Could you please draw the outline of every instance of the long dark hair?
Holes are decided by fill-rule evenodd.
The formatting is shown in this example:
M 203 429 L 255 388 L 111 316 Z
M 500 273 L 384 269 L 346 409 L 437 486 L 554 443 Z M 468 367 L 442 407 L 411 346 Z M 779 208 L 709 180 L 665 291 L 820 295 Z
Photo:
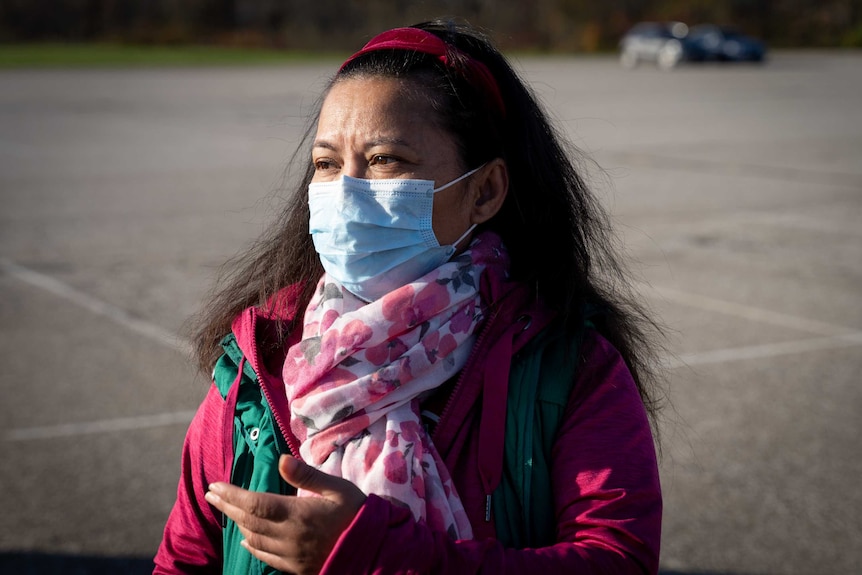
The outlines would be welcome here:
M 588 188 L 574 163 L 584 157 L 553 128 L 536 97 L 485 35 L 471 27 L 451 21 L 438 20 L 415 25 L 438 36 L 455 49 L 454 57 L 472 58 L 484 64 L 496 80 L 506 109 L 489 104 L 487 90 L 470 84 L 454 65 L 445 65 L 432 56 L 404 50 L 385 50 L 370 52 L 350 61 L 332 80 L 329 87 L 346 78 L 365 75 L 408 79 L 432 103 L 437 122 L 455 138 L 464 167 L 474 168 L 497 156 L 506 161 L 509 177 L 509 191 L 501 211 L 484 225 L 500 234 L 511 254 L 513 278 L 527 283 L 545 303 L 556 311 L 564 325 L 574 330 L 581 326 L 584 304 L 592 304 L 603 311 L 595 321 L 600 332 L 617 348 L 630 368 L 648 412 L 654 420 L 660 403 L 656 385 L 656 338 L 661 332 L 632 292 L 628 273 L 619 258 L 608 216 Z M 227 264 L 219 286 L 196 319 L 194 344 L 200 368 L 208 372 L 220 353 L 219 341 L 230 329 L 231 320 L 248 306 L 265 306 L 279 290 L 291 284 L 302 283 L 301 303 L 309 300 L 322 270 L 308 232 L 307 187 L 313 174 L 307 147 L 319 114 L 319 103 L 303 142 L 292 160 L 309 164 L 279 218 L 257 242 Z M 295 328 L 302 314 L 282 327 L 282 339 Z

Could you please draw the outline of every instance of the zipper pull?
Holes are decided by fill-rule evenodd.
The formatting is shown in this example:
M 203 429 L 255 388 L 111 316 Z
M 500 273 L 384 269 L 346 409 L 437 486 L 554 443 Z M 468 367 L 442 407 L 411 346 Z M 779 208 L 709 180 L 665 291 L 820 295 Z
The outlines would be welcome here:
M 487 494 L 489 495 L 486 495 L 485 516 L 485 520 L 486 522 L 490 522 L 491 516 L 491 498 L 492 498 L 491 494 Z

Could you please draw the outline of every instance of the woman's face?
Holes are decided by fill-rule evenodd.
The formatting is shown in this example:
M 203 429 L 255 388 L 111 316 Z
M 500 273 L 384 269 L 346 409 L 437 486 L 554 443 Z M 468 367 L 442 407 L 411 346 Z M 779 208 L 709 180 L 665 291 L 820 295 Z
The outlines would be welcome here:
M 366 179 L 403 178 L 433 180 L 437 189 L 462 175 L 467 169 L 461 165 L 454 138 L 431 121 L 435 114 L 427 99 L 418 94 L 416 85 L 398 79 L 382 77 L 357 77 L 337 81 L 323 102 L 312 150 L 312 159 L 315 170 L 312 182 L 324 182 L 338 179 L 342 175 Z M 469 178 L 435 194 L 432 219 L 433 231 L 442 246 L 456 241 L 471 225 L 470 204 L 464 191 Z

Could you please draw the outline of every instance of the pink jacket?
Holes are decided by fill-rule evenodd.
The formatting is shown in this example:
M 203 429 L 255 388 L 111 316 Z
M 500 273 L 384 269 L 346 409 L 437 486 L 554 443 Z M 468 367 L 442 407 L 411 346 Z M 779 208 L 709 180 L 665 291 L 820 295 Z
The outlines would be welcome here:
M 494 573 L 658 573 L 662 502 L 655 451 L 646 413 L 632 378 L 619 353 L 597 332 L 589 331 L 581 351 L 585 360 L 579 371 L 552 454 L 551 473 L 557 522 L 557 544 L 539 549 L 506 549 L 495 539 L 494 523 L 485 520 L 486 495 L 500 480 L 504 419 L 480 418 L 482 407 L 496 409 L 506 396 L 494 390 L 505 387 L 512 356 L 549 323 L 554 316 L 518 284 L 481 285 L 485 300 L 499 304 L 488 320 L 431 438 L 451 473 L 474 530 L 474 540 L 454 541 L 415 522 L 408 511 L 372 494 L 337 543 L 320 573 L 328 575 L 351 573 Z M 203 497 L 209 483 L 225 479 L 225 447 L 222 438 L 226 403 L 214 386 L 200 407 L 186 435 L 177 500 L 170 515 L 157 556 L 155 574 L 220 573 L 222 531 L 218 517 Z M 281 415 L 289 412 L 279 369 L 283 357 L 261 357 L 256 343 L 274 322 L 254 308 L 241 313 L 232 327 L 241 348 L 252 363 L 287 443 L 296 454 L 298 443 Z M 294 292 L 289 288 L 282 295 L 281 315 L 297 314 Z

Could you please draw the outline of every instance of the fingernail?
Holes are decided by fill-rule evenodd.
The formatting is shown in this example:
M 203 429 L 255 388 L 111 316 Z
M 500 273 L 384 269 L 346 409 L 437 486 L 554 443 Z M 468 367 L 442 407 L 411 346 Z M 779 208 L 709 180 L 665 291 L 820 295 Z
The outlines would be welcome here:
M 222 485 L 218 483 L 213 483 L 208 485 L 208 488 L 210 492 L 217 494 L 221 494 L 223 490 Z
M 214 493 L 215 492 L 209 491 L 204 495 L 204 496 L 208 503 L 213 504 L 213 505 L 217 504 L 220 500 L 219 496 Z

